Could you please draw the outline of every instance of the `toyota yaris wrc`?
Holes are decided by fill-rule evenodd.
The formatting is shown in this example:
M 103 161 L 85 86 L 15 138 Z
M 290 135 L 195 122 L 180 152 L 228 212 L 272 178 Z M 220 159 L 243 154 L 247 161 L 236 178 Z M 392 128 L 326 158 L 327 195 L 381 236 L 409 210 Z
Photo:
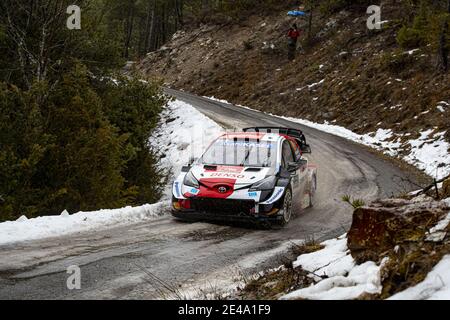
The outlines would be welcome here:
M 211 144 L 202 157 L 183 168 L 181 173 L 173 183 L 172 215 L 178 219 L 187 220 L 221 220 L 234 221 L 253 220 L 287 225 L 295 213 L 304 208 L 312 206 L 317 184 L 316 176 L 317 171 L 302 154 L 312 152 L 302 132 L 298 130 L 283 128 L 266 128 L 249 128 L 240 133 L 227 133 L 222 135 Z

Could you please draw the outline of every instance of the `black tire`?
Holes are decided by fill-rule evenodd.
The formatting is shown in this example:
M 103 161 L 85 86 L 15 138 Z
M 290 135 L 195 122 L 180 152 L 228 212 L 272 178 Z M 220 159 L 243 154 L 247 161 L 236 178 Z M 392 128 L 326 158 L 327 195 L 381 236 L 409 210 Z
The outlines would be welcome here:
M 282 226 L 286 226 L 292 219 L 293 215 L 292 210 L 293 212 L 292 199 L 292 193 L 290 189 L 287 189 L 283 199 L 281 213 L 280 218 L 280 225 Z

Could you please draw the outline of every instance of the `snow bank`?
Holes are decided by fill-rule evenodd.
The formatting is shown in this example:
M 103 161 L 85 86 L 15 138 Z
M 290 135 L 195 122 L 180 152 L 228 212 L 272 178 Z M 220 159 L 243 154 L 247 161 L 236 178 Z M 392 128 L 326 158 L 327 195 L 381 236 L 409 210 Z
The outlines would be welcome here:
M 16 221 L 11 221 L 0 223 L 0 246 L 11 243 L 67 235 L 77 233 L 108 228 L 108 227 L 145 221 L 153 219 L 163 214 L 168 208 L 171 203 L 165 202 L 149 205 L 149 204 L 137 207 L 127 207 L 119 209 L 108 209 L 90 212 L 80 212 L 70 215 L 65 209 L 60 216 L 46 216 L 30 219 L 23 216 Z
M 281 117 L 287 120 L 320 130 L 373 148 L 382 151 L 386 154 L 393 157 L 399 156 L 402 151 L 409 151 L 408 155 L 401 157 L 407 162 L 415 166 L 431 176 L 435 176 L 439 179 L 449 175 L 450 173 L 450 155 L 448 151 L 450 148 L 450 144 L 444 140 L 444 136 L 445 132 L 437 133 L 433 133 L 433 130 L 427 130 L 421 133 L 419 139 L 411 139 L 404 143 L 400 142 L 400 136 L 393 133 L 391 129 L 379 129 L 375 132 L 362 135 L 354 133 L 350 130 L 340 126 L 330 124 L 326 122 L 323 124 L 315 123 L 308 120 L 288 117 Z
M 168 108 L 163 112 L 158 130 L 153 135 L 149 142 L 153 149 L 162 157 L 161 162 L 161 166 L 172 171 L 172 178 L 178 175 L 181 171 L 181 167 L 188 164 L 190 157 L 198 158 L 202 155 L 211 142 L 225 130 L 215 122 L 204 115 L 192 106 L 176 99 L 175 101 L 169 103 Z M 170 198 L 171 194 L 171 185 L 169 185 L 165 194 L 166 199 Z
M 421 135 L 418 139 L 409 141 L 411 148 L 410 154 L 404 158 L 409 163 L 414 165 L 423 170 L 428 174 L 432 176 L 437 175 L 438 179 L 450 175 L 450 155 L 448 152 L 450 145 L 444 139 L 445 132 L 437 133 L 433 134 L 431 129 L 421 133 Z M 441 164 L 445 165 L 441 168 L 437 168 Z
M 372 294 L 380 293 L 382 289 L 380 274 L 380 270 L 384 262 L 379 266 L 370 261 L 360 265 L 356 265 L 347 248 L 347 239 L 345 234 L 337 239 L 328 240 L 322 243 L 326 248 L 309 254 L 300 255 L 294 263 L 295 268 L 300 267 L 306 271 L 311 272 L 311 276 L 318 282 L 309 287 L 294 291 L 282 297 L 281 300 L 300 299 L 329 300 L 336 300 L 355 299 L 365 293 Z
M 325 247 L 323 250 L 299 256 L 293 264 L 294 268 L 300 267 L 312 273 L 320 278 L 322 276 L 332 277 L 335 276 L 342 276 L 348 273 L 355 265 L 354 261 L 348 253 L 347 246 L 347 242 L 345 235 L 337 239 L 328 240 L 322 243 Z
M 216 98 L 213 96 L 209 97 L 205 96 L 202 97 L 218 102 L 227 104 L 231 104 L 226 100 Z
M 65 209 L 60 216 L 47 216 L 29 219 L 23 216 L 16 221 L 0 223 L 0 245 L 16 242 L 61 236 L 76 233 L 109 228 L 115 226 L 148 221 L 164 214 L 168 211 L 170 204 L 168 200 L 170 197 L 171 181 L 169 180 L 168 190 L 162 202 L 135 207 L 127 207 L 119 209 L 94 211 L 90 212 L 80 212 L 70 215 Z M 221 127 L 188 104 L 176 100 L 169 103 L 167 110 L 163 113 L 159 127 L 149 140 L 150 146 L 162 155 L 161 164 L 164 168 L 173 170 L 174 174 L 178 174 L 182 166 L 188 163 L 190 156 L 200 157 L 205 147 L 209 144 L 210 140 L 216 138 L 221 131 Z
M 433 269 L 422 282 L 418 284 L 392 296 L 388 300 L 450 300 L 450 255 L 446 255 Z

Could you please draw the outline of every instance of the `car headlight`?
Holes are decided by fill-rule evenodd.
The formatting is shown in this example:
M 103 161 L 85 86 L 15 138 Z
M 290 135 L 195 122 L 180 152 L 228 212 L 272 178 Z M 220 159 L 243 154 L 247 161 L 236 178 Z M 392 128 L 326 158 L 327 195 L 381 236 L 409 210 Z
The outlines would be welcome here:
M 270 190 L 274 189 L 277 181 L 277 179 L 275 176 L 271 176 L 252 185 L 249 191 L 259 191 Z
M 198 181 L 194 176 L 190 170 L 186 175 L 183 182 L 184 185 L 196 188 L 199 188 L 200 186 Z

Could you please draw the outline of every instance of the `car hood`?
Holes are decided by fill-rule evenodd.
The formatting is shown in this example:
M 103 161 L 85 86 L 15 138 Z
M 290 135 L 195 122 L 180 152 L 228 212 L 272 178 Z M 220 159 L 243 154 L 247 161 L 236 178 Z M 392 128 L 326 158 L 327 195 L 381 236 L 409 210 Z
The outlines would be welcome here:
M 230 182 L 236 186 L 241 187 L 253 184 L 265 178 L 270 174 L 273 173 L 273 169 L 269 168 L 244 167 L 240 166 L 218 166 L 200 165 L 196 165 L 191 168 L 191 172 L 197 180 L 204 184 L 212 183 L 215 184 L 223 182 Z

